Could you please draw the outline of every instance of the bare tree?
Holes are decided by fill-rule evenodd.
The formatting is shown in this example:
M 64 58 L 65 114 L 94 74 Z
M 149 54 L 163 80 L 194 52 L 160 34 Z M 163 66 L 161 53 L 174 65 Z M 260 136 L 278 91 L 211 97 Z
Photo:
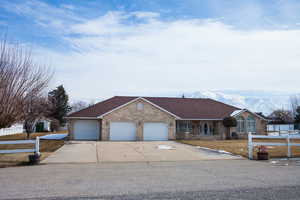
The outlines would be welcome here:
M 35 126 L 38 120 L 40 120 L 46 118 L 50 113 L 51 108 L 52 104 L 50 103 L 46 97 L 37 97 L 33 96 L 31 99 L 27 99 L 27 101 L 25 104 L 24 109 L 24 127 L 26 131 L 28 139 L 30 134 L 30 133 L 34 132 Z
M 6 39 L 0 40 L 0 128 L 8 127 L 17 122 L 21 121 L 25 119 L 26 112 L 25 112 L 28 101 L 31 99 L 42 96 L 44 90 L 47 86 L 51 78 L 53 73 L 51 72 L 50 68 L 34 63 L 32 59 L 31 52 L 23 48 L 17 44 L 9 44 Z
M 297 113 L 297 110 L 300 106 L 300 95 L 293 95 L 295 96 L 291 96 L 290 99 L 291 107 L 293 114 L 294 118 Z
M 77 102 L 73 102 L 71 105 L 72 111 L 71 109 L 70 113 L 76 112 L 83 109 L 88 107 L 89 106 L 86 102 L 82 101 L 75 101 Z
M 294 120 L 292 112 L 293 111 L 281 109 L 276 109 L 278 110 L 274 110 L 268 117 L 271 118 L 274 124 L 284 124 L 293 123 Z
M 81 100 L 77 101 L 76 101 L 71 104 L 71 107 L 72 109 L 69 114 L 75 112 L 76 112 L 80 110 L 84 109 L 91 106 L 95 104 L 95 102 L 93 101 L 91 101 L 88 103 L 84 101 L 79 101 Z

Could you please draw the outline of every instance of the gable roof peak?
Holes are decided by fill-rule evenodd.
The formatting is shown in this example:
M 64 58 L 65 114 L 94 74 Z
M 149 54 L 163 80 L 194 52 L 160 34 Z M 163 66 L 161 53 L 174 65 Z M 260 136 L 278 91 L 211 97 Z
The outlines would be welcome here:
M 241 109 L 218 101 L 208 98 L 192 98 L 170 97 L 154 97 L 132 96 L 115 96 L 110 98 L 79 111 L 71 114 L 67 117 L 72 118 L 88 118 L 86 117 L 95 118 L 105 115 L 106 113 L 111 112 L 117 109 L 122 107 L 127 104 L 135 101 L 141 99 L 164 111 L 169 113 L 177 118 L 184 119 L 221 119 L 227 116 L 230 116 L 231 113 L 236 110 L 241 110 Z

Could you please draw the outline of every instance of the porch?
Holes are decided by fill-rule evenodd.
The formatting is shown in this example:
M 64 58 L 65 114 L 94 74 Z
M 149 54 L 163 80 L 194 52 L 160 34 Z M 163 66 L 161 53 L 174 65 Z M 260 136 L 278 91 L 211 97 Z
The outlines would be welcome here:
M 222 121 L 218 120 L 177 120 L 176 123 L 176 139 L 183 139 L 187 140 L 192 139 L 198 139 L 209 140 L 224 139 L 226 131 L 222 123 Z

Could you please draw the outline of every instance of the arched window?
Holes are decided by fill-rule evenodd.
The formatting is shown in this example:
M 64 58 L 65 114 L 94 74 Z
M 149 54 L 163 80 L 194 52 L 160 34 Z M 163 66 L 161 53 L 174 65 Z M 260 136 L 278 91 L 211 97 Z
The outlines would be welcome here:
M 247 132 L 252 132 L 252 133 L 256 132 L 256 122 L 254 118 L 255 117 L 249 116 L 247 119 Z
M 204 134 L 207 135 L 209 131 L 208 128 L 208 126 L 205 122 L 204 127 Z
M 239 116 L 238 118 L 237 116 L 237 132 L 245 132 L 245 121 L 243 117 Z

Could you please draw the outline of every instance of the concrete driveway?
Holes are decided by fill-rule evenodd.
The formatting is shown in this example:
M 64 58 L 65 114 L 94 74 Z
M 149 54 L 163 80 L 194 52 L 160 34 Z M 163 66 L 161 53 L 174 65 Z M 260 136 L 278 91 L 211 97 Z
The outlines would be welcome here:
M 144 162 L 167 161 L 184 161 L 205 160 L 242 159 L 239 157 L 199 149 L 192 146 L 179 143 L 172 141 L 139 142 L 100 142 L 90 141 L 86 142 L 80 141 L 73 141 L 68 143 L 43 161 L 41 162 L 46 164 L 55 163 L 98 163 L 121 162 Z

